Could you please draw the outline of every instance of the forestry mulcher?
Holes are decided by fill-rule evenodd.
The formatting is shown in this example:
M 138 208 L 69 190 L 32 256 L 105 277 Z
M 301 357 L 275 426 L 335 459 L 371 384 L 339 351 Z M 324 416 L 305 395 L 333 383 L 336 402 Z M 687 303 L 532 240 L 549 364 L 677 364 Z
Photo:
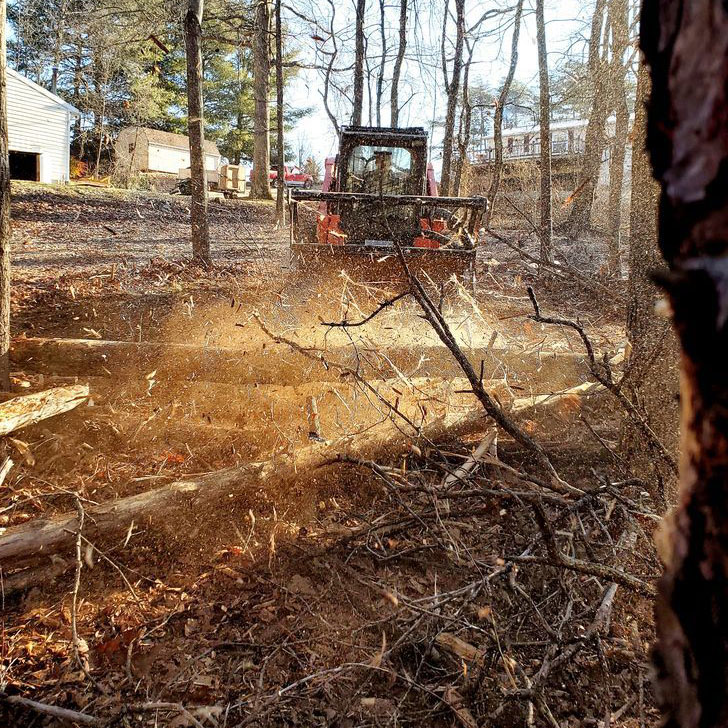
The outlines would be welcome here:
M 432 164 L 427 161 L 428 136 L 423 128 L 350 127 L 341 128 L 338 155 L 327 160 L 322 190 L 291 190 L 290 198 L 292 259 L 295 267 L 314 271 L 336 268 L 355 274 L 364 272 L 368 279 L 386 280 L 401 277 L 403 271 L 397 249 L 402 251 L 412 273 L 425 275 L 442 282 L 454 273 L 464 278 L 473 278 L 479 224 L 487 202 L 484 197 L 439 197 Z M 314 206 L 310 203 L 319 203 L 314 225 Z

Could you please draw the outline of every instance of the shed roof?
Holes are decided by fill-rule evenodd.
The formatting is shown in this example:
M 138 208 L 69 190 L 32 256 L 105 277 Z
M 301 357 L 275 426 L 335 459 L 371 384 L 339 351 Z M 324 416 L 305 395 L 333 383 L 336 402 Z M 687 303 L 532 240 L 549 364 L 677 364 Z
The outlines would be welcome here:
M 188 136 L 149 128 L 139 128 L 139 131 L 145 134 L 149 143 L 158 144 L 162 146 L 189 150 L 189 141 Z M 204 149 L 206 153 L 221 156 L 214 140 L 206 139 L 204 143 Z
M 74 107 L 66 102 L 61 98 L 33 81 L 24 75 L 8 67 L 6 71 L 8 75 L 20 81 L 58 105 L 64 108 L 70 113 L 75 116 L 80 116 L 80 112 Z

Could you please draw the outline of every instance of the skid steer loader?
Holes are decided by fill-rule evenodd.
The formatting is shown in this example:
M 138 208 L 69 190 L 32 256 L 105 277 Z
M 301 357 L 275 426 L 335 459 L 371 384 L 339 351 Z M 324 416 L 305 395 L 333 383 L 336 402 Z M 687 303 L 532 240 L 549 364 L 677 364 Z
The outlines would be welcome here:
M 299 269 L 318 271 L 328 268 L 343 269 L 354 276 L 364 273 L 368 280 L 386 281 L 404 275 L 397 249 L 402 251 L 412 273 L 428 276 L 441 282 L 454 274 L 473 281 L 479 224 L 487 201 L 482 197 L 439 197 L 432 164 L 427 161 L 428 136 L 423 128 L 349 127 L 341 128 L 338 156 L 327 159 L 322 190 L 291 190 L 289 200 L 290 210 L 292 264 Z

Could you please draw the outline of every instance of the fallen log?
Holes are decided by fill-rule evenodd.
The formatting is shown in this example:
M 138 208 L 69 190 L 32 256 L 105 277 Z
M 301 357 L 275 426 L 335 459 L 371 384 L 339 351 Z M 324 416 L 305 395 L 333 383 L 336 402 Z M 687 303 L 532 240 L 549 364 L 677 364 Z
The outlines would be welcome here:
M 238 466 L 194 479 L 176 481 L 147 492 L 88 508 L 84 536 L 94 542 L 127 531 L 132 523 L 163 527 L 168 524 L 172 511 L 202 512 L 223 499 L 247 497 L 253 501 L 256 494 L 270 488 L 284 495 L 292 485 L 307 490 L 324 481 L 325 469 L 341 457 L 364 459 L 380 457 L 386 448 L 386 458 L 393 459 L 406 452 L 417 442 L 443 442 L 476 432 L 491 431 L 492 424 L 481 410 L 460 406 L 456 408 L 441 402 L 439 408 L 433 407 L 419 433 L 402 422 L 389 418 L 357 434 L 303 447 L 291 454 L 278 455 L 266 461 Z M 0 565 L 7 574 L 11 569 L 29 565 L 39 558 L 47 557 L 74 545 L 78 524 L 75 511 L 47 519 L 39 519 L 0 531 Z M 543 398 L 522 398 L 514 408 L 518 414 L 557 408 L 566 400 L 592 393 L 590 389 L 580 387 Z M 13 589 L 37 582 L 27 571 L 6 577 Z M 491 444 L 490 434 L 483 442 Z
M 132 523 L 143 520 L 146 527 L 168 523 L 171 511 L 180 509 L 201 513 L 215 503 L 234 495 L 239 498 L 246 495 L 252 500 L 258 492 L 270 488 L 282 493 L 295 484 L 297 488 L 315 485 L 324 475 L 324 469 L 342 456 L 368 459 L 378 455 L 385 446 L 389 458 L 408 451 L 416 440 L 435 440 L 450 436 L 454 437 L 483 428 L 487 417 L 480 411 L 467 410 L 438 416 L 431 415 L 429 423 L 418 433 L 389 419 L 361 433 L 344 437 L 330 443 L 317 443 L 301 449 L 291 455 L 275 457 L 267 461 L 238 466 L 193 479 L 176 481 L 153 490 L 86 509 L 84 536 L 94 542 L 127 531 Z M 0 564 L 6 573 L 22 559 L 25 564 L 30 557 L 48 556 L 74 545 L 78 528 L 78 513 L 74 511 L 46 519 L 38 519 L 0 531 Z
M 234 348 L 216 348 L 185 344 L 68 339 L 19 338 L 12 343 L 11 362 L 15 369 L 54 375 L 77 376 L 98 376 L 163 380 L 215 381 L 236 384 L 278 384 L 293 385 L 314 381 L 341 381 L 347 378 L 340 366 L 355 370 L 366 379 L 388 379 L 403 373 L 407 376 L 428 377 L 451 377 L 462 376 L 459 367 L 445 346 L 428 343 L 422 346 L 381 348 L 362 346 L 336 346 L 325 350 L 309 349 L 307 356 L 283 343 L 265 341 Z M 589 379 L 589 372 L 584 356 L 566 352 L 523 351 L 482 347 L 464 350 L 477 369 L 482 368 L 484 379 L 502 379 L 525 388 L 528 393 L 569 387 Z
M 86 400 L 89 395 L 89 386 L 81 384 L 63 387 L 59 387 L 10 399 L 0 404 L 0 436 L 5 436 L 17 430 L 73 409 Z

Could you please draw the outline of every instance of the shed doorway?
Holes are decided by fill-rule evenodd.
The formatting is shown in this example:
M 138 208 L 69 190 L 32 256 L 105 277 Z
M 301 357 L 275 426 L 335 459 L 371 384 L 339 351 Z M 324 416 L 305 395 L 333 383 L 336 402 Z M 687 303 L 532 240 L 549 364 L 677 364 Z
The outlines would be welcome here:
M 9 158 L 10 176 L 12 180 L 40 181 L 40 153 L 31 153 L 27 152 L 9 151 Z

